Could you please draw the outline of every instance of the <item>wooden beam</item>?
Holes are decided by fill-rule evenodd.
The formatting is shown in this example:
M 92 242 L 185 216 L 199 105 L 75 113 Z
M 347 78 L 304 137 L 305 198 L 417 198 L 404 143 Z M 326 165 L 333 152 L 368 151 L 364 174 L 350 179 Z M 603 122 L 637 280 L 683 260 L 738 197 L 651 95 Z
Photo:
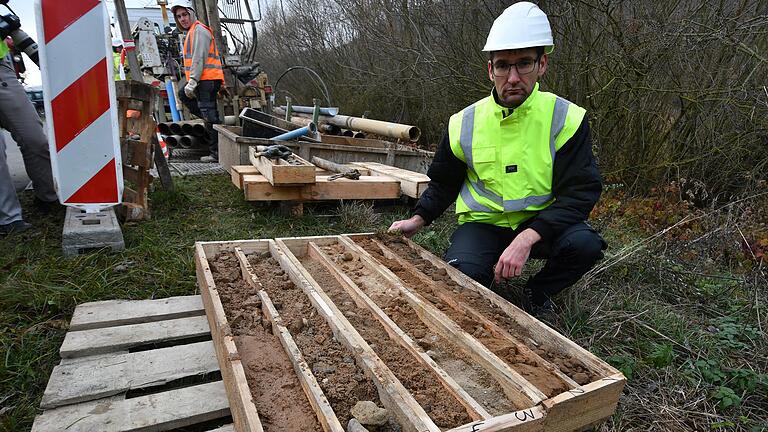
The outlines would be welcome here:
M 271 159 L 264 156 L 256 156 L 257 152 L 257 147 L 249 147 L 249 158 L 252 164 L 268 181 L 273 186 L 297 185 L 312 184 L 316 182 L 315 175 L 316 167 L 299 156 L 294 154 L 289 157 L 290 161 L 283 159 Z
M 404 286 L 403 282 L 385 266 L 377 261 L 358 245 L 348 238 L 340 235 L 340 242 L 361 259 L 368 268 L 382 276 L 385 281 L 393 288 L 399 291 L 423 321 L 427 325 L 446 339 L 455 344 L 493 376 L 503 388 L 508 398 L 519 408 L 523 408 L 536 405 L 546 398 L 544 394 L 473 337 L 467 333 L 447 316 L 432 305 L 424 301 Z
M 419 198 L 429 185 L 430 179 L 426 174 L 424 174 L 374 162 L 353 162 L 353 164 L 367 169 L 375 176 L 382 176 L 391 177 L 399 180 L 400 182 L 402 193 L 407 196 L 414 198 Z
M 590 352 L 559 333 L 552 330 L 544 324 L 529 315 L 497 294 L 470 278 L 432 254 L 411 240 L 405 239 L 407 245 L 416 251 L 420 257 L 428 261 L 437 267 L 445 269 L 451 278 L 465 288 L 473 290 L 489 300 L 509 317 L 518 324 L 520 331 L 525 333 L 517 336 L 527 338 L 532 346 L 543 346 L 579 360 L 592 372 L 601 377 L 611 376 L 620 373 L 617 369 L 602 361 Z
M 71 320 L 69 330 L 76 331 L 133 324 L 145 323 L 192 316 L 201 316 L 205 314 L 202 300 L 199 295 L 172 297 L 154 300 L 114 300 L 86 303 L 77 306 Z
M 469 394 L 418 345 L 371 300 L 315 243 L 309 242 L 309 256 L 321 263 L 353 299 L 359 308 L 368 310 L 382 326 L 391 339 L 406 349 L 417 361 L 434 375 L 447 391 L 465 407 L 469 416 L 474 420 L 488 419 L 493 417 Z
M 180 378 L 204 374 L 219 370 L 215 357 L 214 347 L 210 341 L 112 356 L 95 360 L 56 366 L 52 372 L 40 405 L 45 409 L 96 399 L 122 393 L 129 390 L 158 386 Z
M 235 254 L 239 263 L 243 279 L 253 288 L 257 291 L 262 303 L 263 313 L 272 324 L 273 333 L 279 340 L 291 362 L 306 396 L 325 432 L 345 432 L 317 381 L 309 366 L 304 359 L 297 345 L 279 315 L 268 294 L 258 280 L 246 256 L 240 248 L 235 248 Z
M 78 331 L 71 331 L 67 333 L 59 351 L 62 358 L 80 357 L 113 352 L 153 343 L 204 336 L 211 333 L 205 315 L 198 316 L 167 320 L 155 322 Z
M 573 389 L 543 402 L 542 407 L 547 411 L 544 428 L 547 432 L 568 432 L 576 430 L 583 430 L 587 427 L 609 417 L 615 412 L 618 401 L 624 387 L 626 380 L 622 373 L 618 373 L 598 380 L 585 385 L 579 389 Z
M 458 312 L 467 316 L 474 322 L 479 323 L 493 336 L 514 346 L 517 352 L 521 353 L 527 358 L 534 360 L 538 365 L 565 384 L 568 389 L 579 388 L 579 384 L 566 375 L 556 366 L 541 357 L 496 323 L 466 303 L 456 300 L 455 296 L 439 286 L 430 278 L 420 271 L 411 263 L 397 254 L 385 245 L 375 239 L 370 240 L 379 248 L 386 258 L 394 260 L 401 266 L 416 276 L 424 286 L 430 287 L 435 295 L 447 305 Z
M 258 169 L 252 165 L 233 165 L 230 169 L 230 171 L 232 182 L 239 189 L 243 190 L 243 180 L 244 176 L 249 175 L 259 175 Z
M 353 199 L 397 199 L 400 195 L 400 183 L 395 179 L 383 177 L 363 176 L 358 180 L 352 180 L 344 178 L 333 181 L 329 181 L 327 176 L 317 176 L 315 184 L 302 186 L 286 186 L 278 187 L 272 186 L 264 176 L 258 176 L 244 175 L 243 180 L 245 199 L 249 201 L 303 201 Z
M 445 432 L 545 432 L 549 432 L 551 429 L 545 429 L 544 425 L 547 414 L 544 408 L 537 406 L 527 409 L 525 409 L 495 417 L 488 420 L 478 421 L 449 430 Z
M 281 241 L 277 240 L 274 245 L 270 244 L 273 257 L 279 262 L 283 270 L 287 272 L 294 284 L 303 290 L 315 308 L 324 318 L 333 331 L 334 335 L 356 358 L 358 363 L 377 387 L 381 401 L 397 418 L 403 428 L 407 432 L 439 432 L 440 430 L 432 421 L 424 410 L 402 384 L 353 327 L 298 260 Z
M 121 431 L 130 432 L 154 430 L 175 430 L 229 415 L 229 410 L 224 383 L 220 381 L 203 384 L 118 401 L 107 399 L 66 406 L 47 411 L 36 417 L 31 432 L 88 431 Z
M 263 427 L 260 421 L 238 352 L 222 305 L 204 249 L 204 244 L 197 242 L 195 246 L 196 274 L 213 339 L 219 365 L 225 385 L 234 423 L 238 431 L 263 432 Z

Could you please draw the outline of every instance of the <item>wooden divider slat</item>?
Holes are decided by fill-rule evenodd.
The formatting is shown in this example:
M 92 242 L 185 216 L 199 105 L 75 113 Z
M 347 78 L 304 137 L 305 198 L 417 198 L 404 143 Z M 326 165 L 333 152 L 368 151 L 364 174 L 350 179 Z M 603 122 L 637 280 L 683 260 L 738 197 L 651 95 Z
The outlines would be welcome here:
M 450 393 L 466 408 L 469 415 L 473 420 L 487 419 L 493 417 L 445 371 L 417 344 L 384 313 L 334 262 L 314 243 L 309 242 L 309 255 L 320 262 L 330 273 L 353 299 L 358 307 L 365 309 L 372 313 L 392 339 L 407 350 L 426 368 L 432 371 L 446 390 Z
M 263 427 L 258 415 L 238 352 L 220 300 L 204 249 L 204 244 L 196 243 L 195 250 L 196 270 L 199 285 L 205 306 L 221 372 L 226 388 L 235 427 L 238 432 L 263 432 Z
M 340 242 L 356 255 L 373 271 L 378 273 L 394 288 L 400 291 L 425 324 L 445 338 L 458 346 L 497 380 L 504 390 L 508 398 L 520 408 L 536 405 L 546 398 L 544 394 L 473 337 L 467 333 L 453 321 L 435 307 L 423 301 L 406 287 L 398 277 L 350 239 L 340 236 Z
M 437 288 L 435 282 L 420 271 L 412 264 L 398 255 L 388 247 L 374 238 L 372 242 L 379 247 L 382 252 L 387 258 L 395 260 L 398 264 L 412 272 L 424 284 L 433 288 L 433 293 L 447 304 L 453 309 L 466 315 L 474 321 L 479 323 L 492 334 L 496 337 L 504 340 L 514 345 L 517 351 L 522 353 L 528 358 L 535 360 L 537 364 L 566 384 L 568 388 L 576 388 L 580 385 L 565 374 L 556 366 L 541 357 L 496 323 L 489 319 L 472 307 L 462 302 L 458 301 L 444 290 Z
M 272 324 L 273 333 L 277 336 L 292 364 L 302 387 L 325 432 L 345 432 L 337 417 L 309 367 L 290 333 L 284 324 L 269 296 L 257 278 L 247 258 L 240 248 L 235 248 L 235 253 L 240 264 L 243 279 L 256 290 L 262 302 L 262 308 L 267 318 Z
M 414 432 L 421 431 L 440 432 L 438 428 L 423 409 L 353 327 L 323 291 L 317 283 L 285 245 L 280 240 L 276 240 L 276 244 L 270 244 L 273 257 L 278 261 L 294 283 L 304 291 L 315 308 L 325 319 L 331 328 L 336 338 L 350 350 L 366 373 L 371 378 L 378 390 L 381 401 L 397 418 L 404 430 Z
M 521 328 L 528 331 L 527 337 L 531 340 L 531 344 L 535 346 L 545 345 L 556 350 L 560 353 L 569 355 L 580 360 L 592 372 L 602 377 L 610 376 L 620 373 L 617 369 L 602 361 L 593 354 L 559 333 L 552 330 L 544 324 L 530 316 L 497 294 L 488 289 L 438 258 L 411 240 L 405 238 L 405 242 L 423 258 L 438 267 L 446 269 L 451 278 L 465 288 L 477 292 L 497 306 L 508 316 L 514 320 Z

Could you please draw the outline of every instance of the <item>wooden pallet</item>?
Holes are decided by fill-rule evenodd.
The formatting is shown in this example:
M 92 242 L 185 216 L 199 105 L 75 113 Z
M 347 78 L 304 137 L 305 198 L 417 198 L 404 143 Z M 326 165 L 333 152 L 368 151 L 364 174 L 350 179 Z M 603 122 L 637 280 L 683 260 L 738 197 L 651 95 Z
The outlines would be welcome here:
M 219 369 L 201 297 L 196 295 L 154 300 L 96 302 L 79 305 L 74 312 L 68 332 L 60 349 L 61 361 L 53 370 L 41 402 L 43 413 L 36 417 L 32 432 L 62 431 L 162 431 L 203 424 L 216 424 L 209 429 L 220 432 L 235 431 L 232 424 L 226 425 L 230 412 L 224 381 L 215 377 Z
M 342 311 L 302 263 L 302 258 L 319 261 L 343 288 L 359 310 L 372 314 L 374 321 L 384 327 L 389 338 L 401 346 L 465 408 L 471 422 L 451 428 L 449 432 L 492 431 L 581 431 L 613 415 L 625 382 L 624 376 L 617 370 L 409 240 L 399 240 L 412 253 L 447 277 L 480 302 L 495 310 L 493 317 L 482 312 L 471 302 L 437 289 L 430 296 L 420 292 L 418 286 L 436 286 L 434 280 L 376 238 L 366 243 L 377 249 L 377 255 L 371 254 L 359 244 L 368 235 L 343 235 L 337 236 L 219 242 L 197 242 L 195 256 L 198 280 L 211 327 L 220 365 L 232 403 L 235 428 L 238 432 L 262 431 L 259 418 L 209 262 L 223 252 L 234 253 L 239 263 L 242 276 L 259 294 L 263 318 L 272 324 L 273 333 L 278 337 L 292 363 L 306 396 L 325 431 L 343 431 L 335 414 L 293 340 L 291 332 L 278 314 L 249 264 L 248 255 L 268 253 L 303 293 L 319 315 L 323 317 L 335 336 L 375 385 L 382 403 L 397 419 L 404 431 L 437 431 L 441 430 L 356 329 Z M 369 288 L 358 284 L 342 268 L 338 256 L 330 256 L 328 246 L 343 251 L 344 259 L 350 258 L 376 277 L 382 288 L 402 299 L 430 330 L 469 358 L 497 381 L 504 394 L 516 409 L 493 415 L 445 370 L 364 291 Z M 536 366 L 560 381 L 564 390 L 548 396 L 513 367 L 448 316 L 447 308 L 457 312 L 482 326 L 491 336 L 535 360 Z M 588 379 L 579 384 L 545 356 L 553 358 L 566 358 L 588 372 Z M 382 259 L 391 260 L 398 269 L 410 272 L 417 278 L 407 283 L 383 263 Z M 499 322 L 515 326 L 514 332 Z

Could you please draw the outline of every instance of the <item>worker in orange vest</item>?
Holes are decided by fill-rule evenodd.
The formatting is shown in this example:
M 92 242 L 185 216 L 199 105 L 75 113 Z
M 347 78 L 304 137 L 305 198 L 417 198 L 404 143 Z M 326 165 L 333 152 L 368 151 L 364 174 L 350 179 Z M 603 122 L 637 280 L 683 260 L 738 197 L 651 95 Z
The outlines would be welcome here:
M 213 129 L 213 124 L 221 124 L 217 107 L 217 95 L 224 81 L 221 57 L 215 43 L 211 29 L 198 21 L 190 0 L 176 0 L 171 7 L 178 29 L 187 32 L 184 42 L 183 52 L 184 68 L 187 83 L 179 92 L 179 98 L 189 109 L 191 113 L 203 119 L 210 138 L 209 155 L 200 159 L 205 162 L 218 162 L 218 135 Z

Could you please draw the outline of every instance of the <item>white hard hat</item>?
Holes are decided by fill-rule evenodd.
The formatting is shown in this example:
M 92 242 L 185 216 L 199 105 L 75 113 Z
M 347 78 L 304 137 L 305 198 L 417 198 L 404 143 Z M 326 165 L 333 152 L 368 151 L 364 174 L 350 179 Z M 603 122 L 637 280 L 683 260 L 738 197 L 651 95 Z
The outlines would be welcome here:
M 536 4 L 529 2 L 518 2 L 508 7 L 494 22 L 489 32 L 485 46 L 482 50 L 487 52 L 537 47 L 545 47 L 545 53 L 550 54 L 554 48 L 551 28 L 546 15 Z
M 116 37 L 112 39 L 112 47 L 115 48 L 122 46 L 123 46 L 123 42 L 121 39 Z
M 173 14 L 175 14 L 175 10 L 180 7 L 185 7 L 183 8 L 194 10 L 193 4 L 191 0 L 173 0 L 171 4 L 170 8 Z

